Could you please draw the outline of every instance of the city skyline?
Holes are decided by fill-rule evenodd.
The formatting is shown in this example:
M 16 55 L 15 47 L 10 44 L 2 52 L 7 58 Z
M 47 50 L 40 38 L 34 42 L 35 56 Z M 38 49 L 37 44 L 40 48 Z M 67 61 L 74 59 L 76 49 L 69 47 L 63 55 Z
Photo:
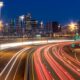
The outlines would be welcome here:
M 68 20 L 68 22 L 72 20 L 74 21 L 79 20 L 80 20 L 80 14 L 79 16 L 80 12 L 80 8 L 79 10 L 80 4 L 79 6 L 80 1 L 78 0 L 74 1 L 70 0 L 63 1 L 65 0 L 60 1 L 58 0 L 53 0 L 49 1 L 51 0 L 44 1 L 40 0 L 40 1 L 35 0 L 34 3 L 32 0 L 26 1 L 28 0 L 23 0 L 9 1 L 3 0 L 4 4 L 4 6 L 2 10 L 2 19 L 5 21 L 9 20 L 11 18 L 16 18 L 21 15 L 28 13 L 28 12 L 32 14 L 33 17 L 41 21 L 42 19 L 44 22 L 51 21 L 59 21 L 61 23 L 66 23 Z

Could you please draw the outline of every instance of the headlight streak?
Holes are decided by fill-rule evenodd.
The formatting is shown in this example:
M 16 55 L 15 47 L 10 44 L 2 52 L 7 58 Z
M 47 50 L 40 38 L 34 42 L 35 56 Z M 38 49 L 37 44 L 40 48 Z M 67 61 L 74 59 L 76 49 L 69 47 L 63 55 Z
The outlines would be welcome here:
M 31 41 L 23 42 L 11 43 L 4 44 L 0 44 L 0 48 L 1 50 L 14 47 L 20 46 L 24 45 L 22 46 L 27 45 L 37 45 L 44 44 L 53 43 L 62 42 L 75 41 L 73 40 L 43 40 L 41 41 Z
M 0 73 L 0 78 L 3 74 L 11 63 L 13 61 L 12 65 L 10 66 L 11 67 L 10 70 L 8 72 L 7 76 L 10 74 L 10 71 L 11 71 L 15 63 L 18 58 L 25 51 L 31 48 L 25 48 L 17 52 L 9 61 L 3 70 L 1 71 L 1 73 Z M 6 77 L 5 80 L 8 78 Z M 14 60 L 14 61 L 13 60 Z

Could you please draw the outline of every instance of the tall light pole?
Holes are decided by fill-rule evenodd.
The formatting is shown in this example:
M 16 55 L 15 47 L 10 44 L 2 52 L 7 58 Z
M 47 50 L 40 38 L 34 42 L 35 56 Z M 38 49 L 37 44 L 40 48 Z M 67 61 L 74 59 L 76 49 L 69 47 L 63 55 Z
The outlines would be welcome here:
M 4 4 L 2 3 L 4 2 L 0 2 L 0 20 L 1 18 L 1 10 Z
M 25 16 L 23 15 L 18 17 L 20 18 L 19 19 L 21 27 L 22 27 L 24 19 Z
M 22 42 L 23 40 L 24 30 L 23 23 L 25 16 L 23 15 L 19 17 L 20 21 L 20 23 L 22 34 Z
M 78 28 L 77 23 L 72 22 L 68 25 L 71 32 L 74 32 L 74 40 L 77 40 L 79 37 L 78 32 Z M 71 45 L 74 49 L 75 46 L 75 43 L 73 41 L 73 44 Z
M 3 24 L 2 20 L 1 19 L 1 10 L 3 6 L 3 2 L 0 1 L 0 32 L 2 30 Z
M 75 22 L 70 22 L 72 23 L 68 24 L 68 28 L 70 32 L 71 32 L 75 35 L 77 32 L 78 34 L 78 26 L 76 25 L 79 25 Z

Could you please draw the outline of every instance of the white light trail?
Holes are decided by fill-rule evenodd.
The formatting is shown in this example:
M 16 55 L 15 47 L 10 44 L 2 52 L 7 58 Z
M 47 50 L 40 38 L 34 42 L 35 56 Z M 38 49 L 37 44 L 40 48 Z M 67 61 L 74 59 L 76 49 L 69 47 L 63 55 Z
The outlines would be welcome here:
M 2 71 L 1 71 L 0 75 L 1 77 L 4 72 L 5 72 L 9 65 L 12 61 L 12 60 L 18 56 L 20 56 L 18 55 L 28 49 L 30 48 L 25 48 L 21 50 L 16 53 L 10 60 Z
M 42 44 L 53 43 L 62 42 L 75 41 L 73 40 L 42 40 L 40 41 L 33 41 L 21 42 L 11 43 L 5 44 L 1 44 L 0 47 L 1 50 L 13 47 L 21 46 L 26 45 L 37 45 Z
M 12 69 L 14 66 L 17 60 L 21 54 L 24 54 L 22 53 L 28 49 L 26 48 L 24 48 L 17 56 L 14 61 L 12 65 L 5 78 L 5 80 L 7 80 L 8 77 L 12 70 Z
M 15 77 L 17 73 L 19 67 L 22 59 L 25 53 L 21 56 L 19 63 L 17 67 L 14 75 L 13 80 L 15 80 Z

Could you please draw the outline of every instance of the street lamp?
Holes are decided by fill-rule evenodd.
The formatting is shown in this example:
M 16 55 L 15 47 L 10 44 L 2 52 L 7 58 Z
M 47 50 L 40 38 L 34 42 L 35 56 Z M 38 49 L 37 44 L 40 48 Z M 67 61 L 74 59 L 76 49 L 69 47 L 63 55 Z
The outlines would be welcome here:
M 24 15 L 23 15 L 19 17 L 22 22 L 24 19 Z
M 3 22 L 1 20 L 0 22 L 0 32 L 2 30 L 3 26 Z
M 68 28 L 71 33 L 73 33 L 73 36 L 77 34 L 75 33 L 78 33 L 78 26 L 76 25 L 79 25 L 75 22 L 70 22 L 72 23 L 68 24 Z
M 72 33 L 73 31 L 75 35 L 74 36 L 74 40 L 77 40 L 79 36 L 78 33 L 78 24 L 74 22 L 72 22 L 68 25 L 69 27 L 69 29 Z M 73 42 L 74 43 L 70 46 L 75 47 L 75 43 Z
M 0 1 L 0 32 L 2 30 L 3 24 L 2 20 L 1 19 L 1 10 L 4 4 L 2 4 L 4 3 Z
M 22 41 L 23 41 L 24 29 L 23 25 L 24 21 L 23 23 L 25 16 L 23 15 L 19 17 L 20 21 L 21 29 L 22 27 Z
M 72 32 L 77 30 L 78 29 L 77 24 L 76 22 L 70 22 L 72 23 L 68 24 L 70 32 L 71 31 Z
M 1 17 L 1 9 L 3 6 L 4 5 L 3 2 L 0 2 L 0 19 Z

